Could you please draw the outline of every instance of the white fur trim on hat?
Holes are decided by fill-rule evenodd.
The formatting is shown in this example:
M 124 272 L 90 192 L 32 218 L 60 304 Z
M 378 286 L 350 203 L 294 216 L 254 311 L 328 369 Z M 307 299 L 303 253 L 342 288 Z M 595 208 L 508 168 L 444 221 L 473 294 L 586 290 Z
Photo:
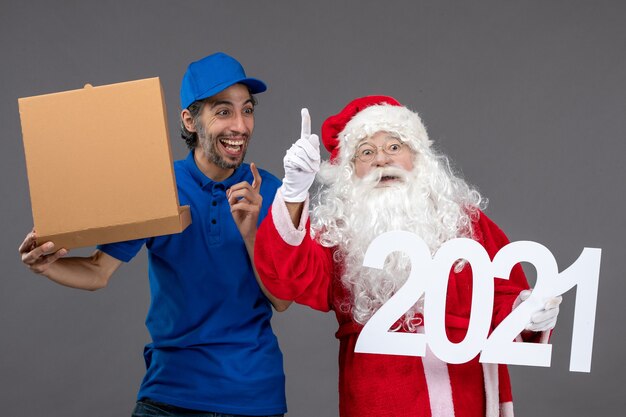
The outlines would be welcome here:
M 339 134 L 340 146 L 340 154 L 342 158 L 351 159 L 354 155 L 357 146 L 364 139 L 382 131 L 397 135 L 400 139 L 408 144 L 416 152 L 429 148 L 431 144 L 425 127 L 419 115 L 405 107 L 386 104 L 370 106 L 356 114 L 346 125 L 343 131 Z

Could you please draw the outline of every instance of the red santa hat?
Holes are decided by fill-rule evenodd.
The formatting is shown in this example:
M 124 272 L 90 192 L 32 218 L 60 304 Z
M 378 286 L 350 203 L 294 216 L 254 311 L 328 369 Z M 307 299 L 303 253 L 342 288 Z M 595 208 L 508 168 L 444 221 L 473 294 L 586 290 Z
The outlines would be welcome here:
M 418 114 L 401 105 L 398 101 L 391 97 L 378 95 L 358 98 L 350 102 L 338 113 L 327 118 L 322 125 L 322 140 L 325 147 L 330 153 L 330 161 L 335 163 L 339 154 L 344 158 L 351 159 L 359 142 L 364 139 L 380 131 L 385 131 L 396 135 L 416 151 L 430 146 L 430 141 L 425 128 Z

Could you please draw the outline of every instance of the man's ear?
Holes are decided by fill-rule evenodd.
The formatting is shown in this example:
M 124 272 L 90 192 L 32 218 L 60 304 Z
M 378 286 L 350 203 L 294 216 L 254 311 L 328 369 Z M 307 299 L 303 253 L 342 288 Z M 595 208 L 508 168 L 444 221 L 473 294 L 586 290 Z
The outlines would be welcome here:
M 193 118 L 189 110 L 187 109 L 183 109 L 181 113 L 181 119 L 187 131 L 192 132 L 196 132 L 196 130 Z

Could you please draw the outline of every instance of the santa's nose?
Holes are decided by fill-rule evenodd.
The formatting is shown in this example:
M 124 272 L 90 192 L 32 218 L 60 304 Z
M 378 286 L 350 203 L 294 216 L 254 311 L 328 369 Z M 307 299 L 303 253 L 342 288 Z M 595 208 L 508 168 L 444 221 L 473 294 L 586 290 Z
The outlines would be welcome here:
M 391 156 L 386 153 L 382 151 L 378 151 L 372 161 L 373 166 L 386 166 L 391 160 Z

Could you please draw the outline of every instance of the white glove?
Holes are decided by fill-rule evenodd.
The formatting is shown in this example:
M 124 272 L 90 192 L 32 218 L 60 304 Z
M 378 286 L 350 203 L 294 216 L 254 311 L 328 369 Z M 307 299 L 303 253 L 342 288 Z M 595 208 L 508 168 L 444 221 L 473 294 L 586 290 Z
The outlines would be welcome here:
M 285 202 L 304 202 L 311 186 L 320 167 L 320 145 L 318 136 L 311 133 L 311 123 L 308 111 L 305 107 L 301 112 L 302 122 L 301 137 L 287 151 L 283 160 L 285 173 L 281 190 L 282 195 Z
M 539 332 L 551 330 L 555 327 L 559 310 L 559 306 L 562 301 L 562 296 L 548 298 L 545 302 L 543 308 L 533 313 L 531 316 L 530 322 L 526 325 L 525 329 L 530 331 Z M 514 304 L 515 307 L 530 297 L 532 290 L 525 290 L 519 293 L 518 298 Z

